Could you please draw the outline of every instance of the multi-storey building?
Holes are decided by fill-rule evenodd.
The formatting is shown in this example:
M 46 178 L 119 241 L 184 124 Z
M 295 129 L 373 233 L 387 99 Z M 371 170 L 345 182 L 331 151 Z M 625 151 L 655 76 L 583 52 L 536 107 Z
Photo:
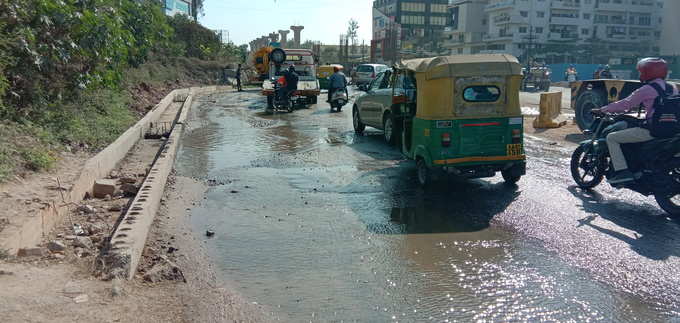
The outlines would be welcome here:
M 192 0 L 162 0 L 162 4 L 165 11 L 167 15 L 172 16 L 179 14 L 183 14 L 188 16 L 192 16 Z
M 450 21 L 448 6 L 449 0 L 373 0 L 373 38 L 371 51 L 373 60 L 392 62 L 399 58 L 408 57 L 424 56 L 441 53 L 445 50 L 442 46 L 442 32 Z
M 661 54 L 664 55 L 675 56 L 680 55 L 680 19 L 678 19 L 678 14 L 680 14 L 680 1 L 676 0 L 666 0 L 664 7 L 664 15 L 662 31 L 662 35 L 660 43 Z
M 445 33 L 446 47 L 451 49 L 452 53 L 509 53 L 522 58 L 530 57 L 542 58 L 550 62 L 600 62 L 612 57 L 638 56 L 657 54 L 662 21 L 661 15 L 664 2 L 660 0 L 470 0 L 466 1 L 454 0 L 450 9 L 456 20 Z M 480 27 L 478 21 L 484 22 Z

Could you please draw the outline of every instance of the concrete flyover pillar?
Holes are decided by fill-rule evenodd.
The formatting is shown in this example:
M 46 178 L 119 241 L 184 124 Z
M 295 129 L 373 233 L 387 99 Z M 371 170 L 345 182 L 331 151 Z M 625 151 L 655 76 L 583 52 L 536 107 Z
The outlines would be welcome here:
M 270 41 L 274 42 L 278 42 L 279 40 L 279 34 L 274 32 L 275 33 L 270 33 L 269 36 Z
M 286 47 L 288 38 L 288 34 L 290 33 L 290 30 L 279 30 L 281 47 L 284 48 Z
M 289 28 L 293 31 L 294 35 L 294 38 L 295 46 L 299 48 L 301 45 L 301 32 L 304 28 L 304 26 L 292 26 Z

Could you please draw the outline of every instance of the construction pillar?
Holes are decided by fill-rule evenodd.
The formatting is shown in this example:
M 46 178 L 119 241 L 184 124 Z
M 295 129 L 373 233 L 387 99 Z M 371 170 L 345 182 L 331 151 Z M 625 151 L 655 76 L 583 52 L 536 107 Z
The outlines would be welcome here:
M 279 30 L 281 47 L 285 49 L 287 45 L 288 35 L 290 32 L 290 30 Z
M 304 26 L 292 26 L 289 28 L 293 31 L 294 35 L 294 39 L 295 45 L 297 48 L 300 48 L 301 44 L 301 32 L 304 28 Z

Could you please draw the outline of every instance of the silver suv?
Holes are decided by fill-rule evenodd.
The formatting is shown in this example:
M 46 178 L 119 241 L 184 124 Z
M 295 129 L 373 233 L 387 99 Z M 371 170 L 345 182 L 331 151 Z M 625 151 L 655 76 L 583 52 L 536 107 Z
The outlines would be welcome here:
M 357 85 L 367 84 L 371 82 L 380 73 L 388 70 L 388 66 L 383 64 L 362 64 L 357 67 L 353 76 L 352 82 Z

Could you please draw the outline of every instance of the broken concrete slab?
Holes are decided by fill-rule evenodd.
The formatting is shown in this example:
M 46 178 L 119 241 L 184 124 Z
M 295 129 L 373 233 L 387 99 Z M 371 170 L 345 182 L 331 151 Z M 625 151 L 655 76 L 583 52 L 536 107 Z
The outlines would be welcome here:
M 17 256 L 20 257 L 41 257 L 46 255 L 47 253 L 47 249 L 40 247 L 36 247 L 32 248 L 22 248 L 18 250 Z

